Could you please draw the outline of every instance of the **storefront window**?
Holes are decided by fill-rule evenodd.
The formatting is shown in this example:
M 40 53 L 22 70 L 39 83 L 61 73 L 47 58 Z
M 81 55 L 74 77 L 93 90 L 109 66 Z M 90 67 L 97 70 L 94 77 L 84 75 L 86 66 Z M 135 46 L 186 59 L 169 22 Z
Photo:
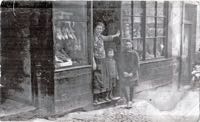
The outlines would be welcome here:
M 86 4 L 82 3 L 83 2 L 78 2 L 78 6 L 76 2 L 70 2 L 65 6 L 60 5 L 55 5 L 53 10 L 54 26 L 54 39 L 55 59 L 55 65 L 56 67 L 69 66 L 75 66 L 84 65 L 88 63 L 87 46 L 87 19 Z
M 122 2 L 122 24 L 125 26 L 121 26 L 125 28 L 126 28 L 124 18 L 126 18 L 130 19 L 131 23 L 129 23 L 129 28 L 133 29 L 132 34 L 128 36 L 122 35 L 122 40 L 124 36 L 124 38 L 128 38 L 133 41 L 134 48 L 138 53 L 140 57 L 141 60 L 152 59 L 156 58 L 165 57 L 166 55 L 166 51 L 165 51 L 167 44 L 166 40 L 167 34 L 167 25 L 166 23 L 168 18 L 167 17 L 167 11 L 168 3 L 163 1 L 156 2 L 152 1 L 146 1 L 148 2 L 142 1 L 133 1 L 131 2 Z M 129 12 L 129 14 L 125 14 L 126 12 L 124 11 L 132 9 L 131 16 Z M 121 32 L 123 33 L 127 33 L 128 32 Z M 126 29 L 121 30 L 126 31 Z

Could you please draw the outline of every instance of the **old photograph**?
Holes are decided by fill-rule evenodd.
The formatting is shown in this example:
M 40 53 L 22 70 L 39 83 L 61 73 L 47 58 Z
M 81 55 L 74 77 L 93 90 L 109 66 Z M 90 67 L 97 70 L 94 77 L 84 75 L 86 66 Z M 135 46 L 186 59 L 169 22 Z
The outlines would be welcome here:
M 98 0 L 21 0 L 0 0 L 0 78 L 0 121 L 54 122 L 200 122 L 200 1 L 168 1 L 160 0 L 156 1 L 150 0 L 145 1 L 123 0 L 106 0 L 102 1 Z

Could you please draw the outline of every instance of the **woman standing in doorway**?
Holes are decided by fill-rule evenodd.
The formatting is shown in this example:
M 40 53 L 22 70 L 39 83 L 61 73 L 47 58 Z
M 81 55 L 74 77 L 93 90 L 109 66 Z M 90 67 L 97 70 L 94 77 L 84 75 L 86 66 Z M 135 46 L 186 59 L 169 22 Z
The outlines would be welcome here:
M 113 41 L 114 38 L 120 36 L 120 32 L 119 30 L 116 34 L 107 36 L 102 35 L 102 33 L 105 29 L 105 25 L 101 22 L 98 22 L 96 25 L 94 35 L 94 52 L 93 63 L 95 67 L 93 67 L 94 71 L 94 102 L 99 102 L 99 98 L 102 98 L 102 92 L 104 92 L 104 88 L 105 74 L 104 76 L 105 70 L 105 63 L 104 63 L 106 56 L 104 44 L 104 41 Z

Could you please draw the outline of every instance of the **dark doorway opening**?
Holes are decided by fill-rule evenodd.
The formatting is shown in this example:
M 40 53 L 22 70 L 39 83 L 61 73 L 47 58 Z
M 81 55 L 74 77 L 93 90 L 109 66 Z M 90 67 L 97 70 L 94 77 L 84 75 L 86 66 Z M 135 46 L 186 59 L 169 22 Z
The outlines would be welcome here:
M 105 29 L 102 34 L 102 35 L 106 36 L 115 34 L 118 31 L 120 31 L 121 23 L 120 25 L 121 15 L 121 2 L 111 1 L 94 1 L 93 4 L 93 28 L 95 34 L 95 28 L 98 22 L 100 22 L 104 24 L 105 25 Z M 120 38 L 114 38 L 113 41 L 104 41 L 105 54 L 106 53 L 107 55 L 108 50 L 112 49 L 113 51 L 114 49 L 114 59 L 116 62 L 117 69 L 118 67 L 118 60 L 120 49 Z M 116 99 L 119 98 L 119 82 L 120 81 L 116 82 L 116 86 L 113 90 L 113 94 Z M 102 90 L 104 91 L 101 91 L 99 96 L 97 97 L 102 97 L 99 99 L 104 99 L 105 95 L 106 97 L 106 90 Z M 94 101 L 96 93 L 94 89 L 93 89 L 94 97 Z M 106 103 L 105 102 L 99 102 L 99 104 L 103 103 Z M 106 101 L 107 104 L 107 102 L 111 102 L 110 101 Z M 100 72 L 103 74 L 105 73 Z M 104 77 L 103 75 L 102 77 Z M 103 80 L 102 82 L 104 82 Z

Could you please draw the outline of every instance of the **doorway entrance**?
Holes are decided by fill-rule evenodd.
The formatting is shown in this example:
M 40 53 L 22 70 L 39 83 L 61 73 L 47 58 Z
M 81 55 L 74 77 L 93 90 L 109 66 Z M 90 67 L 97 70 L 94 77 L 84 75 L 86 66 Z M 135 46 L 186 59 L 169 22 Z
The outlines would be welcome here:
M 104 36 L 110 37 L 108 36 L 111 35 L 118 33 L 116 32 L 120 30 L 120 10 L 121 2 L 111 1 L 94 1 L 93 4 L 93 21 L 94 33 L 93 33 L 95 41 L 99 37 L 95 32 L 97 25 L 99 25 L 99 23 L 102 23 L 104 26 L 102 34 Z M 106 97 L 111 91 L 109 90 L 111 85 L 110 83 L 107 83 L 107 75 L 109 75 L 105 72 L 107 71 L 106 64 L 100 61 L 101 62 L 100 64 L 98 60 L 95 56 L 94 58 L 98 68 L 96 70 L 94 70 L 93 88 L 94 98 L 94 103 L 100 104 L 103 103 L 111 102 L 113 100 L 106 100 Z M 106 60 L 107 56 L 108 50 L 113 50 L 114 54 L 113 58 L 117 64 L 119 55 L 120 47 L 120 43 L 119 38 L 113 38 L 112 40 L 108 41 L 103 41 L 103 44 L 99 44 L 103 47 L 99 47 L 99 48 L 103 48 L 103 52 L 105 52 L 105 59 L 102 60 Z M 118 98 L 116 97 L 119 96 L 119 84 L 117 80 L 115 87 L 114 89 L 113 87 L 112 93 L 114 98 Z M 97 88 L 101 86 L 103 88 Z M 98 48 L 97 46 L 93 48 Z M 102 84 L 100 85 L 98 87 L 98 84 Z M 102 68 L 99 69 L 99 66 L 100 67 Z M 117 68 L 119 68 L 118 67 L 116 64 Z M 109 86 L 109 87 L 107 86 L 108 84 Z
M 187 84 L 190 83 L 191 79 L 191 75 L 192 67 L 194 64 L 195 60 L 194 59 L 195 53 L 195 49 L 196 31 L 196 16 L 197 12 L 196 7 L 195 5 L 187 4 L 185 4 L 183 18 L 183 34 L 182 38 L 181 53 L 181 60 L 182 58 L 181 65 L 181 72 L 180 70 L 181 76 L 181 82 L 182 80 L 183 84 Z

